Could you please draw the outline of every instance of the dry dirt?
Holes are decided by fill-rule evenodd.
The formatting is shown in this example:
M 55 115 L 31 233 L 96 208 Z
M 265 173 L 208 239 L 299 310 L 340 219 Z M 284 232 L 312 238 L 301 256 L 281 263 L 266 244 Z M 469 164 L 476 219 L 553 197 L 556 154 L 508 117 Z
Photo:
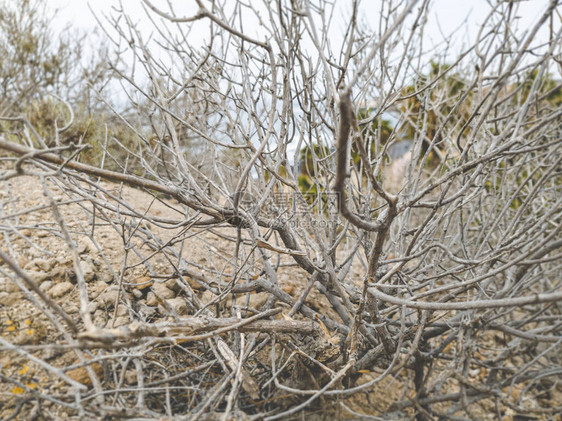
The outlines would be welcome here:
M 101 328 L 130 324 L 132 301 L 137 312 L 147 321 L 165 320 L 172 310 L 180 316 L 192 313 L 182 291 L 177 288 L 174 281 L 154 278 L 151 273 L 171 274 L 171 264 L 159 253 L 148 260 L 148 265 L 138 264 L 140 257 L 131 252 L 126 256 L 129 267 L 121 280 L 126 290 L 116 311 L 114 305 L 117 299 L 119 278 L 124 262 L 124 240 L 116 228 L 98 218 L 92 226 L 90 207 L 86 202 L 76 202 L 50 182 L 49 188 L 75 241 L 88 291 L 91 312 L 95 324 Z M 78 320 L 79 300 L 72 252 L 61 235 L 42 185 L 37 177 L 24 176 L 13 179 L 0 186 L 1 250 L 15 257 L 17 262 L 48 296 L 61 306 L 74 320 Z M 79 361 L 74 351 L 48 345 L 65 343 L 65 339 L 34 303 L 28 300 L 13 281 L 6 276 L 10 270 L 0 261 L 0 338 L 14 345 L 26 345 L 28 350 L 55 367 L 66 369 Z M 7 419 L 22 407 L 17 419 L 31 419 L 38 406 L 22 404 L 32 389 L 56 396 L 64 392 L 64 384 L 21 353 L 2 351 L 0 358 L 0 419 Z M 413 380 L 406 374 L 394 378 L 390 376 L 367 391 L 342 400 L 338 406 L 334 401 L 315 404 L 305 419 L 324 419 L 328 415 L 340 419 L 359 419 L 361 414 L 374 415 L 383 413 L 392 403 L 409 397 L 411 388 L 404 388 Z M 229 274 L 232 270 L 230 263 L 234 244 L 211 231 L 192 229 L 186 233 L 181 253 L 201 271 Z M 172 201 L 157 202 L 145 192 L 108 183 L 101 183 L 107 192 L 122 196 L 132 206 L 158 218 L 181 220 L 182 216 Z M 290 258 L 281 258 L 278 284 L 290 295 L 296 298 L 307 284 L 307 274 L 292 264 Z M 46 419 L 63 419 L 75 415 L 48 401 L 41 410 Z M 333 314 L 324 297 L 314 290 L 305 303 L 320 313 Z M 91 382 L 83 366 L 66 371 L 68 376 L 90 387 Z M 149 229 L 165 242 L 176 235 L 181 228 L 170 230 L 153 224 Z M 476 411 L 481 419 L 494 419 L 492 403 L 484 401 Z M 214 297 L 194 281 L 186 278 L 202 302 L 208 302 Z M 249 307 L 257 307 L 267 299 L 266 293 L 252 293 L 249 297 Z M 116 375 L 97 363 L 91 366 L 99 377 L 106 378 Z M 153 251 L 136 238 L 131 241 L 145 257 Z M 364 372 L 357 383 L 369 382 L 380 373 Z M 235 231 L 226 227 L 221 233 L 233 236 Z M 127 377 L 124 381 L 134 384 L 134 378 Z M 514 419 L 508 410 L 504 419 Z M 92 357 L 102 355 L 94 350 Z M 167 300 L 168 306 L 162 303 L 161 298 Z M 18 380 L 18 384 L 7 380 Z
M 133 300 L 138 312 L 148 321 L 165 320 L 170 314 L 161 298 L 180 316 L 191 313 L 181 292 L 175 285 L 175 281 L 151 278 L 147 265 L 153 273 L 170 274 L 173 269 L 160 253 L 148 260 L 148 265 L 138 264 L 141 258 L 133 253 L 127 254 L 127 269 L 121 281 L 127 292 L 119 297 L 121 302 L 116 312 L 114 304 L 118 298 L 119 275 L 124 264 L 124 240 L 118 231 L 121 227 L 112 226 L 98 218 L 92 232 L 91 206 L 85 202 L 77 202 L 52 183 L 46 182 L 75 243 L 89 296 L 89 309 L 97 327 L 117 327 L 131 322 L 131 311 L 127 304 Z M 72 251 L 62 237 L 42 184 L 37 177 L 24 176 L 12 179 L 0 187 L 1 215 L 3 223 L 0 244 L 3 252 L 10 254 L 44 292 L 75 320 L 79 319 L 79 295 Z M 0 336 L 13 345 L 36 346 L 34 354 L 56 367 L 65 368 L 79 362 L 73 351 L 61 349 L 39 349 L 50 344 L 64 343 L 65 339 L 35 304 L 29 301 L 14 282 L 7 276 L 7 266 L 0 262 Z M 16 379 L 31 389 L 54 393 L 64 385 L 20 353 L 3 351 L 0 355 L 0 367 L 3 377 L 0 381 L 0 419 L 8 418 L 26 395 L 22 387 L 9 382 L 7 378 Z M 198 266 L 200 272 L 231 274 L 230 262 L 234 246 L 233 242 L 209 230 L 189 230 L 183 248 L 183 255 Z M 155 202 L 151 196 L 141 191 L 108 183 L 101 183 L 107 193 L 122 197 L 134 208 L 161 219 L 182 219 L 173 201 Z M 290 259 L 283 258 L 280 263 L 288 266 L 279 270 L 279 284 L 284 291 L 296 298 L 306 285 L 307 274 L 292 264 Z M 312 291 L 305 304 L 321 313 L 331 314 L 327 301 L 316 291 Z M 164 242 L 174 237 L 181 228 L 171 229 L 151 225 L 150 230 Z M 84 367 L 80 367 L 65 373 L 71 377 L 91 387 L 91 382 Z M 249 306 L 256 308 L 265 303 L 268 293 L 254 293 L 249 294 Z M 186 277 L 198 294 L 202 302 L 210 302 L 214 297 L 211 293 L 202 291 L 200 285 Z M 130 243 L 145 256 L 151 255 L 153 251 L 136 238 Z M 55 405 L 46 404 L 53 416 L 64 418 L 68 415 Z M 32 406 L 24 406 L 17 419 L 27 419 Z M 220 234 L 234 236 L 235 230 L 223 227 Z M 103 375 L 103 368 L 98 364 L 92 364 L 98 375 Z M 145 284 L 150 288 L 135 287 Z

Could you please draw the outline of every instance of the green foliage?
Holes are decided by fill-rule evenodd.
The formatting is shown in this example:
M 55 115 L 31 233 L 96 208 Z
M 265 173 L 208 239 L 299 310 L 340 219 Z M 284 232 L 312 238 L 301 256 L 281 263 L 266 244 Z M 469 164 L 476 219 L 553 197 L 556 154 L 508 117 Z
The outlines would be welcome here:
M 361 108 L 358 112 L 357 117 L 359 129 L 366 147 L 370 152 L 371 158 L 375 156 L 377 144 L 381 145 L 385 145 L 388 141 L 393 133 L 394 129 L 389 121 L 384 119 L 376 118 L 369 122 L 365 123 L 360 122 L 366 120 L 371 116 L 374 111 L 374 108 Z M 351 153 L 354 164 L 358 164 L 360 160 L 359 152 L 356 145 L 353 143 Z
M 515 86 L 516 89 L 520 90 L 520 95 L 514 99 L 516 104 L 520 104 L 526 102 L 534 84 L 538 82 L 538 87 L 534 100 L 545 106 L 535 107 L 535 109 L 547 110 L 552 107 L 559 108 L 562 104 L 562 83 L 553 79 L 548 75 L 544 76 L 537 81 L 540 72 L 536 69 L 526 73 L 523 82 L 519 82 Z
M 405 99 L 399 102 L 399 111 L 407 116 L 401 126 L 397 129 L 403 139 L 413 139 L 422 134 L 423 138 L 422 157 L 426 152 L 430 144 L 434 139 L 436 146 L 442 148 L 447 146 L 442 144 L 444 132 L 451 138 L 456 137 L 458 131 L 469 119 L 472 94 L 469 94 L 462 105 L 450 116 L 449 115 L 468 86 L 462 74 L 450 70 L 450 65 L 431 62 L 430 69 L 427 74 L 418 76 L 413 83 L 402 90 L 402 95 Z M 442 128 L 439 138 L 435 138 Z M 435 156 L 429 158 L 435 160 Z
M 50 92 L 63 96 L 67 96 L 69 89 L 80 79 L 79 62 L 82 56 L 82 39 L 74 33 L 63 32 L 55 36 L 51 29 L 50 24 L 54 14 L 49 12 L 44 2 L 38 0 L 0 1 L 0 115 L 16 115 L 22 112 L 32 100 L 36 100 Z
M 310 177 L 304 174 L 300 174 L 298 177 L 298 182 L 299 190 L 304 194 L 305 194 L 310 191 L 313 185 L 313 183 L 310 178 Z
M 118 171 L 125 162 L 133 163 L 125 150 L 112 141 L 113 137 L 131 150 L 137 150 L 138 137 L 120 120 L 112 117 L 112 113 L 99 103 L 92 102 L 91 88 L 82 82 L 87 80 L 93 85 L 99 86 L 108 84 L 107 67 L 104 63 L 103 45 L 97 47 L 86 69 L 82 64 L 84 36 L 64 29 L 55 35 L 52 29 L 51 22 L 55 14 L 48 9 L 45 2 L 40 0 L 28 0 L 14 1 L 0 0 L 0 116 L 15 117 L 24 116 L 48 146 L 55 146 L 57 137 L 60 144 L 88 144 L 92 146 L 78 157 L 83 162 L 94 165 L 101 164 L 105 146 L 112 157 L 106 157 L 104 167 Z M 0 121 L 0 132 L 7 134 L 10 141 L 19 141 L 25 134 L 26 127 L 19 121 Z M 75 120 L 67 130 L 56 133 L 72 119 L 68 108 L 63 102 L 55 98 L 51 93 L 65 99 L 72 108 Z M 31 135 L 33 142 L 38 141 Z
M 317 215 L 321 214 L 325 216 L 328 215 L 330 203 L 329 202 L 329 189 L 319 181 L 314 181 L 308 176 L 302 173 L 298 178 L 298 183 L 299 189 L 303 195 L 303 197 L 309 207 L 310 211 Z
M 329 155 L 330 151 L 327 146 L 317 144 L 313 144 L 312 147 L 307 145 L 300 152 L 301 174 L 306 175 L 312 178 L 319 176 L 317 169 L 315 165 L 315 160 L 321 159 L 325 159 Z
M 313 144 L 312 147 L 307 146 L 300 151 L 300 173 L 298 177 L 298 186 L 306 201 L 310 205 L 318 205 L 318 198 L 327 203 L 326 188 L 322 180 L 325 175 L 318 167 L 324 168 L 324 166 L 315 165 L 315 162 L 328 158 L 330 151 L 327 146 L 317 144 Z
M 376 118 L 368 123 L 359 124 L 359 129 L 361 132 L 363 139 L 367 139 L 369 137 L 379 137 L 381 145 L 385 145 L 391 135 L 393 131 L 390 121 L 382 119 Z M 375 110 L 372 108 L 361 108 L 358 112 L 357 116 L 357 120 L 360 122 L 369 118 Z

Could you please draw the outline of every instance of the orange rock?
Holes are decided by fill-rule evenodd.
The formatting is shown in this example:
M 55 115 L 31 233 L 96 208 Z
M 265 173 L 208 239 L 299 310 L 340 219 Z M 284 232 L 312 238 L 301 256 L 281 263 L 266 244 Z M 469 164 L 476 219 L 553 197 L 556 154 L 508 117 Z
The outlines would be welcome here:
M 188 276 L 184 276 L 184 280 L 188 283 L 193 290 L 197 290 L 198 291 L 206 289 L 196 280 Z
M 295 290 L 297 289 L 294 283 L 288 283 L 281 286 L 282 290 L 292 296 L 295 296 L 297 291 Z
M 91 387 L 92 385 L 92 381 L 85 366 L 76 368 L 68 371 L 67 370 L 66 375 L 73 380 L 78 382 L 86 386 Z M 104 371 L 102 365 L 98 363 L 90 364 L 98 378 L 103 378 Z
M 152 286 L 153 282 L 150 277 L 146 276 L 142 276 L 144 277 L 137 278 L 134 282 L 135 284 L 135 288 L 140 289 L 138 290 L 143 290 Z

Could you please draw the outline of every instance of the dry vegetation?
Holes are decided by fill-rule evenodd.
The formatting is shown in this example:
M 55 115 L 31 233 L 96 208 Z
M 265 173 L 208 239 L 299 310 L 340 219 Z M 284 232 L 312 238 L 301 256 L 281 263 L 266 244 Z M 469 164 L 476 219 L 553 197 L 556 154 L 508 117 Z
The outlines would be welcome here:
M 85 66 L 79 37 L 52 36 L 40 2 L 26 1 L 0 11 L 0 69 L 3 89 L 0 110 L 0 413 L 1 419 L 302 419 L 555 419 L 562 410 L 561 312 L 562 188 L 562 38 L 561 9 L 556 0 L 542 3 L 541 14 L 529 28 L 518 27 L 518 4 L 510 1 L 494 3 L 471 45 L 455 55 L 458 46 L 443 42 L 438 51 L 427 49 L 423 32 L 431 7 L 430 1 L 383 1 L 374 22 L 365 22 L 358 2 L 349 2 L 341 38 L 329 30 L 338 7 L 324 1 L 234 2 L 196 1 L 195 13 L 184 16 L 159 3 L 142 0 L 153 25 L 150 37 L 119 7 L 101 21 L 108 39 Z M 204 46 L 189 42 L 194 32 L 207 32 Z

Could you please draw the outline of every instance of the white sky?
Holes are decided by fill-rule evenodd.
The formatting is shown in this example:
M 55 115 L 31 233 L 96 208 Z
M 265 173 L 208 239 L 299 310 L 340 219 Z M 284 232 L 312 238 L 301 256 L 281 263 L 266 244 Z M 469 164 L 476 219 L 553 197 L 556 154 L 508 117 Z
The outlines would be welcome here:
M 500 0 L 432 0 L 430 4 L 429 20 L 424 28 L 424 52 L 436 58 L 447 61 L 456 59 L 460 53 L 473 44 L 481 25 L 488 15 L 492 4 Z M 68 23 L 77 28 L 88 30 L 96 28 L 98 24 L 90 9 L 104 22 L 104 14 L 118 16 L 114 9 L 122 4 L 124 9 L 141 33 L 145 42 L 155 30 L 153 24 L 146 16 L 142 0 L 44 0 L 48 7 L 59 10 L 54 27 L 63 27 Z M 517 13 L 516 25 L 521 29 L 530 29 L 547 7 L 549 0 L 520 0 L 516 3 Z M 345 21 L 351 12 L 352 0 L 333 0 L 337 7 L 329 34 L 333 52 L 338 56 L 339 47 L 345 27 Z M 360 21 L 372 23 L 376 31 L 381 4 L 388 6 L 390 0 L 361 0 L 359 17 Z M 178 17 L 193 16 L 197 11 L 195 0 L 151 0 L 152 4 L 164 11 L 168 12 L 168 1 L 172 4 Z M 205 19 L 197 22 L 189 35 L 189 41 L 192 47 L 208 45 L 209 29 L 209 21 Z M 252 37 L 265 40 L 264 32 L 260 30 L 259 23 L 253 14 L 247 14 L 243 23 L 245 32 Z M 267 20 L 265 5 L 269 0 L 246 0 L 246 3 L 255 4 Z M 548 25 L 544 25 L 533 43 L 545 42 L 548 38 Z M 560 28 L 562 17 L 562 6 L 559 8 L 554 30 Z M 452 51 L 443 51 L 443 39 L 451 40 Z M 232 0 L 224 0 L 224 4 L 231 8 L 236 3 Z M 162 21 L 161 17 L 151 14 L 156 21 Z M 98 38 L 92 38 L 92 43 L 98 43 Z M 130 56 L 122 56 L 128 63 Z M 152 51 L 156 56 L 161 53 Z M 112 28 L 106 24 L 110 32 Z
M 475 36 L 478 26 L 485 18 L 490 8 L 488 0 L 433 0 L 431 8 L 431 16 L 432 20 L 427 27 L 427 37 L 436 41 L 442 38 L 442 33 L 449 35 L 462 26 L 467 17 L 468 30 L 471 37 Z M 87 4 L 97 13 L 110 13 L 112 6 L 119 5 L 119 0 L 97 0 L 93 1 L 81 0 L 44 0 L 50 7 L 60 9 L 58 20 L 62 22 L 69 22 L 78 28 L 91 29 L 97 25 L 91 14 Z M 524 27 L 529 27 L 547 6 L 548 0 L 524 0 L 519 3 L 520 24 Z M 142 21 L 143 11 L 141 0 L 121 0 L 125 10 L 135 19 L 139 19 L 140 24 L 150 28 L 149 24 Z M 365 17 L 378 14 L 381 0 L 363 0 L 362 5 Z M 195 2 L 187 0 L 172 0 L 172 4 L 181 11 L 196 10 Z M 348 10 L 351 0 L 336 0 L 338 6 Z M 167 10 L 167 0 L 153 0 L 153 4 Z M 255 3 L 263 3 L 259 1 Z

